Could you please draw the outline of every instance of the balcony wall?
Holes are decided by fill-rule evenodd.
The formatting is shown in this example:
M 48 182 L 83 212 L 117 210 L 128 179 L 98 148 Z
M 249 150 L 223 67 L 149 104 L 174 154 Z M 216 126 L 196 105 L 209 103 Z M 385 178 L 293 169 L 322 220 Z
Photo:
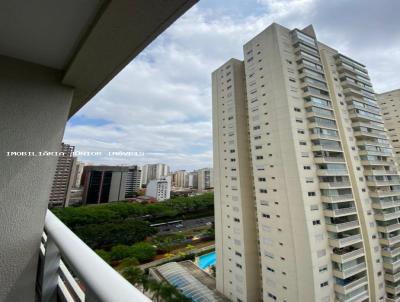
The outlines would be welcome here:
M 0 152 L 0 165 L 1 169 L 0 178 L 1 187 L 0 192 L 0 234 L 1 239 L 0 252 L 0 301 L 33 301 L 35 296 L 35 281 L 40 239 L 42 233 L 51 184 L 56 165 L 57 157 L 31 157 L 27 156 L 7 157 L 6 152 L 17 151 L 28 151 L 32 152 L 47 151 L 58 151 L 65 127 L 73 93 L 72 89 L 59 84 L 60 75 L 57 71 L 32 64 L 0 56 L 0 131 L 1 135 Z

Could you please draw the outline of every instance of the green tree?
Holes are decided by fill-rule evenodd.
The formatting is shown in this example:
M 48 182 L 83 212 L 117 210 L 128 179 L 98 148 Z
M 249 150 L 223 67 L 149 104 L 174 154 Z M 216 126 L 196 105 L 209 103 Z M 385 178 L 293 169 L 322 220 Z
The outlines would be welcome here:
M 151 300 L 154 301 L 158 302 L 161 296 L 161 293 L 163 284 L 158 282 L 154 280 L 150 280 L 148 287 L 152 294 Z
M 129 258 L 124 258 L 118 265 L 116 268 L 118 271 L 122 271 L 124 269 L 132 266 L 136 266 L 139 265 L 139 261 L 136 258 L 132 257 L 127 257 Z
M 113 246 L 110 253 L 111 260 L 117 261 L 122 259 L 127 258 L 132 256 L 131 249 L 129 246 L 125 245 L 115 245 L 117 246 Z
M 82 227 L 80 227 L 74 230 L 77 235 L 87 244 L 92 248 L 99 248 L 110 247 L 117 244 L 121 244 L 130 245 L 144 240 L 149 236 L 153 235 L 158 231 L 154 228 L 150 227 L 149 223 L 144 221 L 131 219 L 127 219 L 122 223 L 117 223 L 113 222 L 100 224 L 92 224 Z
M 142 276 L 144 274 L 142 270 L 140 268 L 133 266 L 131 266 L 126 268 L 121 271 L 122 276 L 132 284 L 137 287 L 141 284 Z
M 153 259 L 156 254 L 156 248 L 152 245 L 148 243 L 144 242 L 140 242 L 135 244 L 130 248 L 130 250 L 131 256 L 136 258 L 140 263 L 145 262 Z

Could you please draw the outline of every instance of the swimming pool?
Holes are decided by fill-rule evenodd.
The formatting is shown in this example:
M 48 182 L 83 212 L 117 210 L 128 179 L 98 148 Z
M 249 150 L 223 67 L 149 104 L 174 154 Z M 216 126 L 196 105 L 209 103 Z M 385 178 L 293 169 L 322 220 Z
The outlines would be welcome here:
M 211 253 L 206 254 L 199 257 L 199 267 L 202 269 L 206 269 L 211 266 L 216 264 L 216 254 L 215 252 L 211 252 Z

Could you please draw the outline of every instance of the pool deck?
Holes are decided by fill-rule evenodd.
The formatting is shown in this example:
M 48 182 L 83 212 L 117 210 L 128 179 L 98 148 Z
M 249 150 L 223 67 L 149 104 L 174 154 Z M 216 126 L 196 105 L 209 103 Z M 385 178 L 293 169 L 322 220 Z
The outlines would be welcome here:
M 175 261 L 180 259 L 182 257 L 179 255 L 175 255 L 175 256 L 168 258 L 164 258 L 158 259 L 148 263 L 143 264 L 138 267 L 142 269 L 143 270 L 148 269 L 152 267 L 158 266 L 166 263 Z M 195 255 L 207 251 L 211 252 L 216 249 L 215 248 L 215 244 L 211 244 L 200 248 L 196 248 L 187 252 L 188 255 L 194 254 Z

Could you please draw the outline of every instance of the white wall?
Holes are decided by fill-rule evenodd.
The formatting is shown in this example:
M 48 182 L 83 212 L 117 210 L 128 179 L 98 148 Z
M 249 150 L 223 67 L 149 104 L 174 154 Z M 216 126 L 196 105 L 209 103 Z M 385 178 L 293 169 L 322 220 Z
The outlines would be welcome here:
M 6 157 L 6 151 L 30 151 L 34 152 L 58 150 L 61 142 L 73 93 L 72 89 L 59 84 L 60 80 L 60 74 L 54 70 L 0 56 L 0 192 L 0 301 L 15 302 L 25 302 L 34 301 L 36 272 L 40 239 L 43 230 L 44 220 L 52 180 L 56 167 L 57 157 Z

